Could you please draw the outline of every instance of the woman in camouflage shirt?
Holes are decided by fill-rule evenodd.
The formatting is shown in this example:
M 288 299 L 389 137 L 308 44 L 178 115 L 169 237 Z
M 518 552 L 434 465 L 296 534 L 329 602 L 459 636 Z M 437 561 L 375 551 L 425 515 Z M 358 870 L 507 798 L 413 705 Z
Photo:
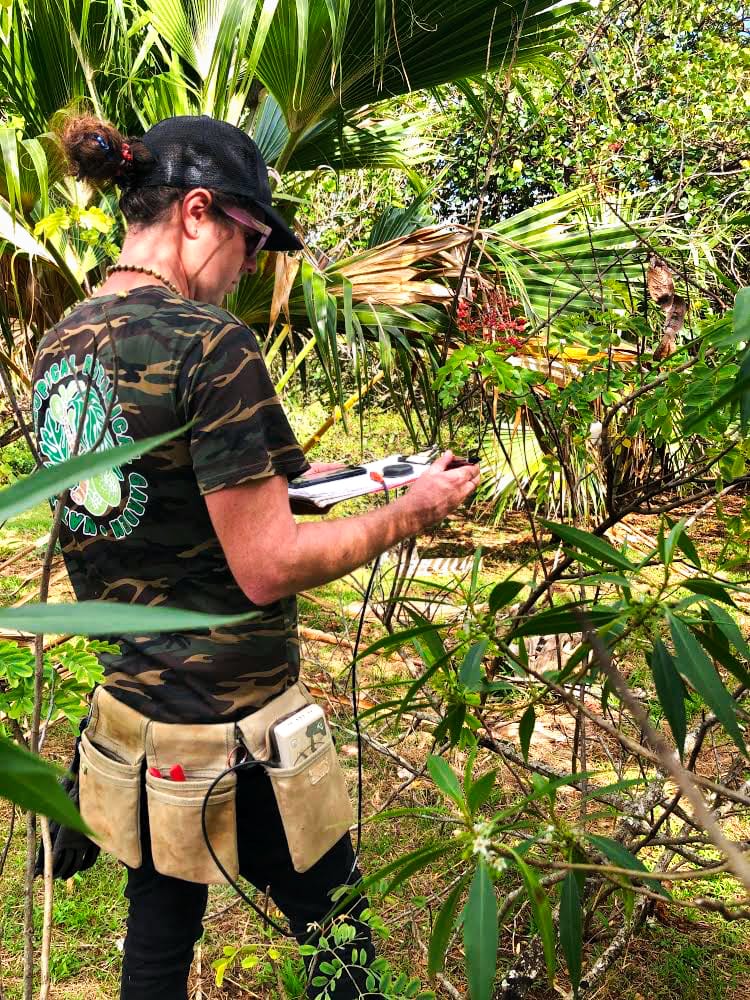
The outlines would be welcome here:
M 310 469 L 273 388 L 253 333 L 220 305 L 244 273 L 254 273 L 258 250 L 291 251 L 302 246 L 273 206 L 266 167 L 256 146 L 241 130 L 206 117 L 178 117 L 158 123 L 141 140 L 126 140 L 111 125 L 85 116 L 68 122 L 62 139 L 75 174 L 98 185 L 118 184 L 128 229 L 120 259 L 93 297 L 76 307 L 42 339 L 35 366 L 33 404 L 38 443 L 45 464 L 65 460 L 77 445 L 81 451 L 102 439 L 106 447 L 187 426 L 186 432 L 127 466 L 77 485 L 65 506 L 61 535 L 64 557 L 78 599 L 104 599 L 151 605 L 160 603 L 215 614 L 260 613 L 248 624 L 205 632 L 114 637 L 120 653 L 102 655 L 107 692 L 148 719 L 177 724 L 233 722 L 254 711 L 298 680 L 299 664 L 295 594 L 338 578 L 446 515 L 477 487 L 476 468 L 449 469 L 449 452 L 403 496 L 384 508 L 351 518 L 297 523 L 289 510 L 288 480 Z M 150 857 L 147 810 L 142 809 L 143 864 L 128 871 L 129 912 L 121 991 L 122 1000 L 185 1000 L 194 943 L 200 937 L 208 887 L 157 873 Z M 359 876 L 348 835 L 306 873 L 294 872 L 266 772 L 257 767 L 238 774 L 237 815 L 240 872 L 262 891 L 268 889 L 300 942 L 329 911 L 331 888 Z M 359 996 L 364 974 L 354 970 L 336 987 L 339 1000 Z M 349 913 L 369 958 L 373 953 L 368 930 L 356 920 L 362 900 Z

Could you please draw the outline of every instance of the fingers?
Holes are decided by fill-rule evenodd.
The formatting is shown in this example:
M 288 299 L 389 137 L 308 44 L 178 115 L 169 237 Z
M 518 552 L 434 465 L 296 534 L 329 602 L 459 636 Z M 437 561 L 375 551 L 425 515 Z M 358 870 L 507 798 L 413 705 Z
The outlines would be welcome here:
M 334 472 L 345 467 L 346 463 L 342 461 L 337 461 L 333 462 L 312 462 L 309 469 L 305 472 L 301 478 L 308 478 L 324 474 L 330 472 Z
M 432 463 L 430 467 L 430 471 L 446 471 L 449 465 L 455 457 L 452 451 L 447 450 Z

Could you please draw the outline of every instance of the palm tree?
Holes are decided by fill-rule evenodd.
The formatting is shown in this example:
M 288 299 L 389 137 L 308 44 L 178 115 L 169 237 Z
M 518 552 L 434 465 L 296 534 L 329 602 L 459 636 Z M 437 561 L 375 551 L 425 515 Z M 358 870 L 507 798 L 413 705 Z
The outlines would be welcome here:
M 553 51 L 569 33 L 565 22 L 585 4 L 519 0 L 413 0 L 409 5 L 393 0 L 145 0 L 88 3 L 83 0 L 20 0 L 0 10 L 0 102 L 7 124 L 0 128 L 0 234 L 5 281 L 0 316 L 8 360 L 22 377 L 39 333 L 101 276 L 102 265 L 116 248 L 118 226 L 112 199 L 99 200 L 63 173 L 49 125 L 59 111 L 84 103 L 134 135 L 170 114 L 205 113 L 231 121 L 252 134 L 280 179 L 277 191 L 290 218 L 309 171 L 324 163 L 334 168 L 412 166 L 424 154 L 414 122 L 391 119 L 388 99 L 506 67 L 511 72 Z M 591 192 L 572 192 L 477 234 L 481 252 L 473 255 L 472 233 L 459 227 L 421 227 L 408 209 L 389 224 L 391 238 L 347 259 L 322 263 L 310 252 L 299 262 L 269 254 L 257 277 L 243 282 L 230 305 L 242 320 L 268 329 L 266 349 L 276 352 L 281 339 L 312 330 L 296 364 L 314 347 L 326 366 L 333 395 L 343 399 L 338 346 L 343 340 L 362 358 L 369 341 L 380 345 L 382 361 L 397 359 L 429 388 L 437 359 L 435 343 L 449 328 L 449 310 L 460 274 L 476 283 L 500 280 L 517 294 L 532 322 L 588 306 L 607 297 L 601 274 L 635 279 L 634 262 L 622 263 L 635 244 L 631 227 L 591 222 Z M 279 334 L 273 329 L 280 317 L 286 321 Z

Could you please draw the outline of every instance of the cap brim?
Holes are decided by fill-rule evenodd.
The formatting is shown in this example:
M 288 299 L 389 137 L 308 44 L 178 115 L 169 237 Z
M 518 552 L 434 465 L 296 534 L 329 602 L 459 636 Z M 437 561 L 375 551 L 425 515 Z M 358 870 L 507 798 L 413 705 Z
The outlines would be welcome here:
M 264 213 L 266 224 L 271 226 L 272 232 L 263 249 L 272 251 L 293 251 L 302 249 L 303 245 L 295 235 L 279 213 L 267 203 L 255 202 Z

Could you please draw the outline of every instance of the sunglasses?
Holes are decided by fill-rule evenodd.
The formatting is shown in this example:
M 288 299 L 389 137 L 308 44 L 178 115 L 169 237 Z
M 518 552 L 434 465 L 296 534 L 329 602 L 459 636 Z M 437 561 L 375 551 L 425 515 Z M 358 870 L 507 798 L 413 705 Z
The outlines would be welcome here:
M 223 208 L 219 210 L 225 215 L 243 227 L 245 234 L 246 256 L 253 259 L 263 249 L 271 235 L 272 228 L 258 221 L 249 213 L 237 208 Z

